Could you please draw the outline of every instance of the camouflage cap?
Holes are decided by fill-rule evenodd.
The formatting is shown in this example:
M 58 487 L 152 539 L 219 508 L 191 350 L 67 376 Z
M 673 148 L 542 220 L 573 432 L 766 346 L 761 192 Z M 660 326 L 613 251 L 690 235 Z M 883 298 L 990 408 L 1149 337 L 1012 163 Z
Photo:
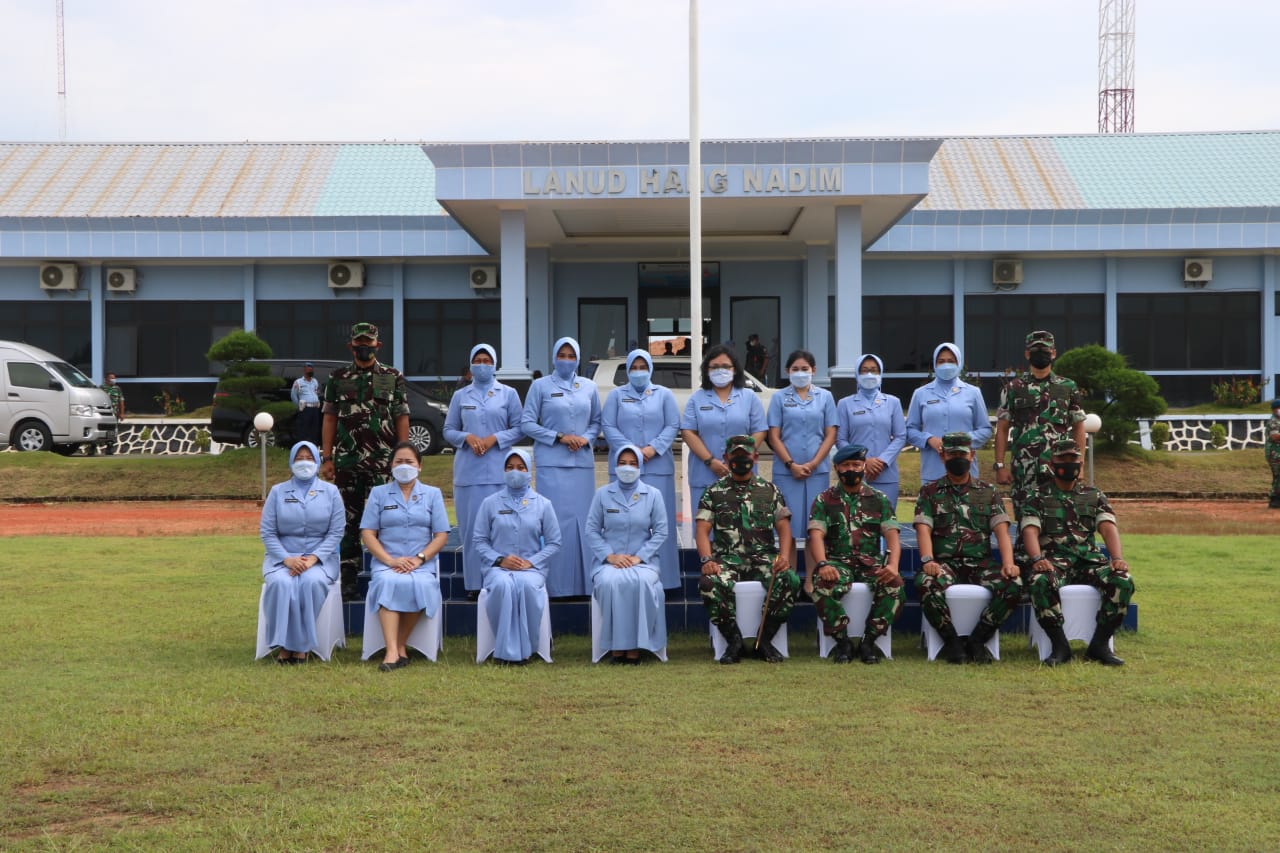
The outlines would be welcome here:
M 366 322 L 360 322 L 355 324 L 351 328 L 350 339 L 354 340 L 358 338 L 365 337 L 369 338 L 375 341 L 379 339 L 379 328 L 374 324 Z
M 1056 345 L 1054 335 L 1050 332 L 1043 330 L 1037 330 L 1028 334 L 1025 339 L 1025 347 L 1028 349 L 1039 347 L 1043 347 L 1051 349 L 1056 349 Z
M 754 453 L 756 450 L 756 443 L 753 437 L 749 435 L 736 435 L 728 438 L 725 447 L 725 453 L 730 454 L 739 450 L 744 450 L 749 453 Z
M 965 432 L 953 432 L 945 434 L 942 438 L 942 447 L 944 452 L 971 452 L 971 438 L 969 434 Z
M 1276 398 L 1271 402 L 1271 406 L 1273 409 L 1280 408 L 1280 398 Z
M 851 460 L 865 460 L 869 449 L 864 446 L 856 444 L 849 444 L 840 448 L 836 453 L 834 457 L 834 462 L 838 463 Z
M 1056 457 L 1061 456 L 1074 456 L 1078 457 L 1082 455 L 1081 451 L 1076 441 L 1070 438 L 1063 438 L 1054 443 L 1052 449 L 1052 456 Z

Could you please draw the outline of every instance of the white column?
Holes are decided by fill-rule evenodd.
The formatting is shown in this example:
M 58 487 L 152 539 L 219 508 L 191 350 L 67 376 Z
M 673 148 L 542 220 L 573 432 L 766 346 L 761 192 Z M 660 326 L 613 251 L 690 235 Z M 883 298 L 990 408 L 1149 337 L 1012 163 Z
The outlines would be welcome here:
M 817 360 L 815 367 L 821 384 L 829 384 L 828 369 L 828 312 L 829 278 L 828 249 L 826 244 L 807 244 L 806 249 L 804 347 L 814 353 Z
M 502 332 L 500 350 L 501 365 L 496 375 L 503 380 L 527 380 L 530 375 L 527 358 L 526 323 L 526 216 L 524 210 L 500 210 L 500 272 Z
M 551 267 L 549 257 L 549 251 L 546 247 L 528 248 L 527 313 L 527 346 L 526 367 L 530 369 L 539 364 L 544 373 L 550 371 L 552 359 L 550 349 L 556 337 L 552 333 Z
M 835 237 L 836 323 L 836 364 L 830 368 L 831 379 L 856 378 L 858 366 L 856 361 L 862 350 L 862 234 L 860 206 L 838 206 L 836 210 Z
M 409 331 L 405 326 L 404 317 L 404 265 L 401 261 L 392 267 L 392 334 L 394 343 L 391 354 L 391 364 L 404 371 L 405 365 L 404 355 L 406 338 Z
M 1104 336 L 1106 349 L 1113 352 L 1118 352 L 1117 280 L 1117 260 L 1113 258 L 1105 258 L 1104 307 Z
M 256 267 L 254 263 L 247 263 L 242 269 L 243 296 L 244 308 L 244 330 L 256 332 Z
M 1275 375 L 1277 371 L 1277 326 L 1280 322 L 1276 315 L 1277 288 L 1280 287 L 1280 272 L 1275 255 L 1263 256 L 1263 280 L 1261 317 L 1262 329 L 1262 400 L 1268 403 L 1280 394 L 1280 389 L 1275 386 Z
M 96 384 L 102 384 L 105 375 L 110 368 L 105 365 L 105 295 L 100 266 L 97 270 L 87 269 L 84 274 L 89 285 L 90 312 L 91 360 L 91 377 Z
M 962 354 L 965 352 L 965 328 L 964 324 L 965 304 L 965 260 L 956 258 L 953 262 L 953 323 L 952 342 L 958 346 Z

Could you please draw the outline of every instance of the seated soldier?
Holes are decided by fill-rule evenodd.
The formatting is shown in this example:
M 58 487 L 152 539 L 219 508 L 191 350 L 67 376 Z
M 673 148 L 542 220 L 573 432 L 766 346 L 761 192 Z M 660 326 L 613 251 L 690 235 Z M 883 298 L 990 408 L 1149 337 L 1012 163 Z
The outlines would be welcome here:
M 728 645 L 719 663 L 738 664 L 744 644 L 737 622 L 734 587 L 737 581 L 760 581 L 768 590 L 764 618 L 756 639 L 756 652 L 768 662 L 781 662 L 784 658 L 771 641 L 790 613 L 801 583 L 796 572 L 790 569 L 785 547 L 791 539 L 790 512 L 776 486 L 752 473 L 757 460 L 755 439 L 746 434 L 729 437 L 723 457 L 730 473 L 704 490 L 697 508 L 695 538 L 701 564 L 700 592 L 711 622 L 720 630 Z
M 1065 632 L 1058 588 L 1065 584 L 1086 584 L 1097 588 L 1103 595 L 1095 630 L 1084 657 L 1111 667 L 1125 663 L 1110 650 L 1110 641 L 1124 618 L 1135 587 L 1123 558 L 1116 519 L 1104 493 L 1079 481 L 1082 454 L 1074 439 L 1061 439 L 1053 445 L 1051 461 L 1052 482 L 1044 486 L 1025 505 L 1021 522 L 1023 543 L 1029 566 L 1027 584 L 1038 622 L 1052 642 L 1052 650 L 1044 664 L 1054 666 L 1069 662 L 1073 656 Z M 1098 547 L 1094 533 L 1102 534 L 1110 559 Z
M 865 623 L 858 656 L 866 664 L 878 664 L 883 657 L 875 641 L 886 634 L 905 600 L 905 590 L 898 569 L 900 550 L 898 527 L 894 511 L 885 495 L 863 482 L 868 448 L 852 443 L 841 448 L 833 459 L 840 483 L 825 490 L 815 499 L 810 515 L 807 551 L 813 583 L 814 602 L 826 634 L 835 640 L 834 663 L 849 663 L 852 659 L 852 645 L 847 632 L 849 619 L 840 601 L 855 582 L 865 583 L 872 589 L 873 603 Z M 883 534 L 889 552 L 882 556 L 879 542 Z
M 942 437 L 942 455 L 947 474 L 921 488 L 914 518 L 923 568 L 915 577 L 923 615 L 945 641 L 941 654 L 948 663 L 959 664 L 967 662 L 990 663 L 993 659 L 984 645 L 1018 604 L 1022 593 L 1019 568 L 1015 562 L 1008 530 L 1010 521 L 995 487 L 971 476 L 971 440 L 968 433 L 952 432 Z M 991 599 L 966 643 L 961 642 L 953 624 L 944 591 L 954 583 L 978 584 L 991 592 Z M 994 531 L 1002 563 L 993 561 L 988 537 Z

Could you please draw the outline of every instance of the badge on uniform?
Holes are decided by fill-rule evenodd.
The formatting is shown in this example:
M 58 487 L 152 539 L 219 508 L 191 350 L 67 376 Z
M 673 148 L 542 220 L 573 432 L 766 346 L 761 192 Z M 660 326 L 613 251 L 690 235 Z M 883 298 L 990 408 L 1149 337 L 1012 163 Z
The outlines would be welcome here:
M 315 496 L 318 493 L 314 490 L 310 490 L 308 493 L 308 496 L 311 497 Z
M 491 397 L 494 396 L 495 392 L 493 390 L 489 390 L 487 396 Z
M 572 387 L 576 390 L 580 387 L 580 383 L 576 382 L 575 382 Z
M 525 499 L 523 500 L 522 501 L 522 506 L 526 506 L 528 505 L 528 501 L 529 500 Z

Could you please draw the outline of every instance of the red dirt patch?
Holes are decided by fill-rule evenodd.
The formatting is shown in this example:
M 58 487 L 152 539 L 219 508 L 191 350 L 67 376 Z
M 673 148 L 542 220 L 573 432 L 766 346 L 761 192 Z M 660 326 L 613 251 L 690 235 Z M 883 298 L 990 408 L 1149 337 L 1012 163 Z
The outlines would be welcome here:
M 153 536 L 158 535 L 236 535 L 257 533 L 261 512 L 257 501 L 181 501 L 175 502 L 123 501 L 119 502 L 16 504 L 0 504 L 0 536 L 69 535 Z

